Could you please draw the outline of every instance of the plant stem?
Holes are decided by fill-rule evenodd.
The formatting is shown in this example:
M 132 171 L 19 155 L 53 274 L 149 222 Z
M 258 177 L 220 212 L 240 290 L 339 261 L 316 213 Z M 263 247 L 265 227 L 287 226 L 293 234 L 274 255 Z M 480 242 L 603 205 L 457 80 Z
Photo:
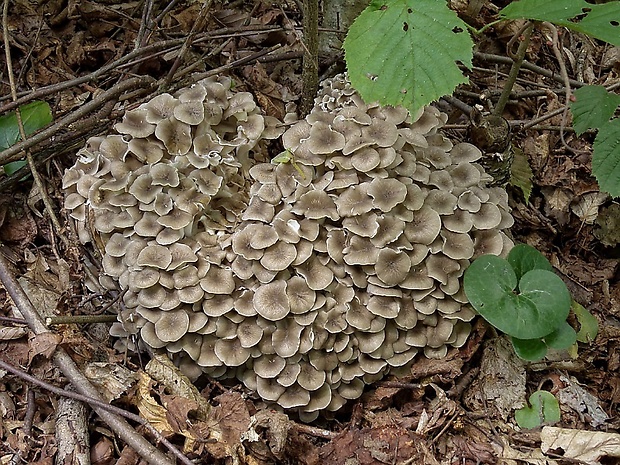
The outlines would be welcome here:
M 303 58 L 302 80 L 303 84 L 302 96 L 299 113 L 299 117 L 302 118 L 311 111 L 318 86 L 318 0 L 304 0 L 303 5 L 303 37 L 305 48 Z
M 509 100 L 512 89 L 516 81 L 519 71 L 524 60 L 527 49 L 530 43 L 530 39 L 532 34 L 534 24 L 530 22 L 523 32 L 523 36 L 518 48 L 516 55 L 513 60 L 513 62 L 508 79 L 504 86 L 503 91 L 499 99 L 493 112 L 493 116 L 500 117 L 502 116 L 504 109 Z
M 104 323 L 116 322 L 117 320 L 116 315 L 111 315 L 71 315 L 51 317 L 46 318 L 45 322 L 48 326 L 66 324 L 81 324 Z

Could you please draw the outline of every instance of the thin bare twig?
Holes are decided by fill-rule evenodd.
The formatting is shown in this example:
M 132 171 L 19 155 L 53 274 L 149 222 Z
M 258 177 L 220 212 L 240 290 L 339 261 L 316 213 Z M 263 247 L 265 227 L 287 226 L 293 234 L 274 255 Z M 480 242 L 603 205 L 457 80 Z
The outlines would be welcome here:
M 334 432 L 316 427 L 308 425 L 296 423 L 293 423 L 293 428 L 298 432 L 320 438 L 327 439 L 332 439 L 334 438 L 339 434 Z
M 557 28 L 552 24 L 548 22 L 542 23 L 551 30 L 552 36 L 552 48 L 560 69 L 560 74 L 564 82 L 565 88 L 565 103 L 560 124 L 560 137 L 562 144 L 566 149 L 574 154 L 579 154 L 579 151 L 576 150 L 569 146 L 565 139 L 564 134 L 565 134 L 564 130 L 568 117 L 569 102 L 572 94 L 569 79 L 564 60 L 559 44 L 559 40 Z
M 522 68 L 555 80 L 558 82 L 563 83 L 563 79 L 554 72 L 533 64 L 525 60 L 522 62 Z M 484 61 L 502 64 L 511 64 L 514 62 L 511 58 L 499 55 L 490 54 L 478 52 L 474 52 L 474 57 Z M 579 88 L 585 85 L 585 83 L 571 79 L 569 81 L 571 86 Z
M 152 24 L 151 17 L 153 5 L 153 0 L 146 0 L 144 3 L 140 25 L 136 39 L 135 49 L 139 49 L 145 46 L 148 41 L 149 36 L 152 31 Z
M 173 64 L 160 88 L 166 88 L 170 83 L 183 60 L 198 31 L 203 28 L 206 22 L 207 15 L 211 7 L 212 0 L 207 0 L 202 5 L 199 15 L 194 23 L 190 32 L 186 37 L 184 42 Z
M 318 0 L 303 0 L 303 34 L 304 52 L 302 64 L 302 82 L 303 86 L 300 106 L 299 111 L 299 116 L 303 118 L 312 108 L 318 87 L 318 50 L 319 46 L 318 39 L 318 23 L 319 9 Z

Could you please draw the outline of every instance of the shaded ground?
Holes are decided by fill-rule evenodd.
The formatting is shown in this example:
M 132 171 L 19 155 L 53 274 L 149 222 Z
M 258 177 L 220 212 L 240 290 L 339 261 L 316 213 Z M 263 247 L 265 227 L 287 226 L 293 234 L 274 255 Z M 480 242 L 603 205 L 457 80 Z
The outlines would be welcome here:
M 512 230 L 515 240 L 535 246 L 550 259 L 578 302 L 591 311 L 599 321 L 600 335 L 589 345 L 580 345 L 577 359 L 561 353 L 552 361 L 526 366 L 514 358 L 510 349 L 479 321 L 467 345 L 440 362 L 419 358 L 407 379 L 381 381 L 336 416 L 305 425 L 264 408 L 241 387 L 205 380 L 198 386 L 215 407 L 206 423 L 196 423 L 190 432 L 184 427 L 197 405 L 166 392 L 163 387 L 136 375 L 147 361 L 114 351 L 105 323 L 54 326 L 58 337 L 33 337 L 18 319 L 4 290 L 2 315 L 8 318 L 0 327 L 0 360 L 22 367 L 39 380 L 61 387 L 67 382 L 49 358 L 56 345 L 64 347 L 81 367 L 96 361 L 110 390 L 111 367 L 127 366 L 127 373 L 116 367 L 123 393 L 114 404 L 137 413 L 137 406 L 151 406 L 149 419 L 165 422 L 179 433 L 168 438 L 200 463 L 426 463 L 593 463 L 598 455 L 585 455 L 580 441 L 598 442 L 585 431 L 618 432 L 620 304 L 618 258 L 620 251 L 608 232 L 614 233 L 613 219 L 596 220 L 613 202 L 600 195 L 590 172 L 592 134 L 579 138 L 567 129 L 565 147 L 560 138 L 561 113 L 526 130 L 515 129 L 514 142 L 525 154 L 533 171 L 533 190 L 528 204 L 519 189 L 510 188 L 515 225 Z M 159 86 L 170 90 L 189 84 L 196 74 L 208 71 L 231 73 L 238 87 L 252 92 L 266 113 L 282 119 L 286 105 L 300 95 L 300 16 L 292 1 L 281 7 L 262 2 L 235 2 L 211 7 L 205 27 L 192 29 L 201 16 L 201 4 L 181 2 L 164 11 L 157 5 L 143 18 L 143 4 L 71 1 L 34 4 L 20 1 L 10 4 L 7 25 L 10 34 L 13 71 L 22 100 L 34 99 L 32 88 L 52 106 L 57 131 L 51 144 L 49 139 L 31 149 L 50 197 L 63 225 L 61 177 L 86 137 L 105 132 L 123 112 L 154 93 Z M 0 234 L 3 255 L 12 263 L 13 271 L 37 308 L 48 316 L 104 313 L 111 296 L 91 296 L 82 285 L 85 271 L 79 259 L 89 252 L 65 240 L 68 231 L 54 227 L 44 209 L 39 190 L 19 175 L 0 178 Z M 0 385 L 0 456 L 5 464 L 17 453 L 26 463 L 52 463 L 59 445 L 54 435 L 58 397 L 4 372 Z M 561 399 L 562 421 L 554 426 L 573 429 L 571 460 L 563 458 L 568 442 L 553 446 L 545 458 L 541 454 L 541 428 L 522 432 L 514 424 L 514 411 L 530 393 L 542 387 Z M 570 77 L 589 84 L 617 83 L 620 70 L 619 51 L 580 35 L 566 33 L 561 37 Z M 505 117 L 525 123 L 563 107 L 562 83 L 527 69 L 521 72 Z M 454 94 L 470 105 L 481 104 L 501 91 L 509 66 L 489 56 L 476 60 L 470 84 Z M 140 457 L 116 442 L 107 427 L 92 412 L 89 425 L 92 463 L 140 463 Z M 490 29 L 478 42 L 479 52 L 504 56 L 507 42 L 521 25 L 513 23 Z M 536 31 L 526 60 L 557 74 L 558 67 L 545 31 Z M 450 115 L 449 133 L 457 140 L 466 139 L 463 114 L 442 102 L 440 107 Z M 476 27 L 490 21 L 497 9 L 492 3 L 483 8 Z M 88 104 L 90 110 L 69 124 L 63 118 Z M 619 455 L 619 439 L 607 436 L 611 449 L 602 455 Z M 7 73 L 3 66 L 0 95 L 10 96 Z M 559 432 L 547 429 L 542 438 L 548 445 Z M 11 109 L 9 96 L 0 101 L 1 113 Z M 179 50 L 191 35 L 195 43 L 180 55 Z M 335 72 L 332 59 L 324 61 L 322 71 Z M 74 81 L 96 72 L 96 78 Z M 208 434 L 219 430 L 218 440 Z

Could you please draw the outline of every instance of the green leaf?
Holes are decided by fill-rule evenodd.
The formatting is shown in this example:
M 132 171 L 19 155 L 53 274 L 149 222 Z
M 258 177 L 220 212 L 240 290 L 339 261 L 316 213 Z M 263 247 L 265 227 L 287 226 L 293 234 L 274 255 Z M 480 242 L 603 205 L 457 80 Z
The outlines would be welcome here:
M 453 91 L 458 84 L 469 82 L 458 67 L 459 62 L 471 69 L 473 44 L 465 23 L 447 7 L 445 0 L 373 0 L 369 6 L 362 12 L 351 26 L 344 43 L 345 55 L 350 81 L 366 102 L 378 101 L 384 105 L 404 105 L 413 115 L 423 106 Z
M 565 321 L 565 322 L 558 327 L 554 332 L 544 337 L 544 341 L 547 347 L 558 350 L 562 350 L 567 349 L 576 343 L 577 339 L 577 335 L 574 329 Z
M 599 326 L 598 321 L 589 311 L 573 299 L 571 308 L 574 312 L 580 326 L 580 329 L 577 334 L 577 341 L 584 343 L 589 343 L 595 339 L 598 333 Z
M 557 25 L 566 27 L 575 31 L 586 34 L 620 47 L 620 2 L 615 1 L 604 4 L 594 4 L 588 3 L 584 0 L 521 0 L 507 5 L 500 13 L 501 17 L 507 19 L 527 19 L 552 22 Z
M 578 135 L 580 135 L 590 128 L 599 128 L 609 122 L 620 102 L 620 95 L 608 92 L 604 87 L 598 86 L 585 86 L 576 90 L 574 93 L 576 100 L 570 103 L 574 121 L 573 126 Z
M 24 160 L 18 160 L 16 161 L 7 163 L 2 167 L 6 175 L 9 176 L 16 172 L 28 163 Z
M 527 205 L 529 203 L 529 199 L 533 188 L 533 173 L 527 157 L 522 150 L 516 147 L 513 147 L 514 156 L 511 169 L 510 185 L 520 188 L 524 195 L 525 200 Z
M 549 271 L 553 271 L 551 263 L 537 250 L 533 247 L 526 244 L 517 244 L 512 248 L 507 257 L 507 260 L 514 270 L 518 280 L 520 280 L 523 275 L 529 271 L 537 269 Z
M 533 362 L 542 360 L 545 356 L 547 352 L 547 345 L 540 339 L 520 339 L 512 337 L 511 340 L 514 349 L 517 356 L 524 360 Z
M 601 126 L 593 144 L 592 171 L 598 182 L 601 190 L 609 193 L 614 197 L 620 196 L 620 118 L 616 118 Z
M 559 404 L 554 395 L 547 391 L 540 390 L 535 392 L 530 396 L 529 401 L 530 406 L 525 407 L 520 409 L 515 412 L 515 419 L 520 427 L 526 429 L 536 428 L 544 423 L 551 424 L 560 421 L 560 409 Z
M 43 101 L 36 101 L 20 107 L 21 115 L 26 135 L 29 135 L 48 124 L 52 121 L 52 117 L 51 110 L 48 103 Z M 19 130 L 15 111 L 0 117 L 0 151 L 5 150 L 16 143 L 20 139 Z
M 511 336 L 521 339 L 534 339 L 543 337 L 553 332 L 565 321 L 570 309 L 571 298 L 564 282 L 552 272 L 538 269 L 526 272 L 519 282 L 519 293 L 514 293 L 517 286 L 517 277 L 511 265 L 504 259 L 491 255 L 483 255 L 474 261 L 467 269 L 464 276 L 464 287 L 467 298 L 482 317 L 499 330 Z

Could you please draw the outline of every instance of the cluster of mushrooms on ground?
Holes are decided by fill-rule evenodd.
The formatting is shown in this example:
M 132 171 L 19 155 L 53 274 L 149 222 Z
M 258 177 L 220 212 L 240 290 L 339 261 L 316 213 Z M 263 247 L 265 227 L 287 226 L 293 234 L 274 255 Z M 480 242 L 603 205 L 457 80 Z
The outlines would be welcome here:
M 297 411 L 303 420 L 312 421 L 322 410 L 335 411 L 362 394 L 364 386 L 389 374 L 405 373 L 418 353 L 431 358 L 443 358 L 449 347 L 459 347 L 467 340 L 474 315 L 461 286 L 463 271 L 480 254 L 505 255 L 513 244 L 503 231 L 513 225 L 504 188 L 488 186 L 491 179 L 477 163 L 482 153 L 470 143 L 454 144 L 439 132 L 447 117 L 431 105 L 412 116 L 405 109 L 364 103 L 342 74 L 323 83 L 312 112 L 301 121 L 282 122 L 262 114 L 250 93 L 231 90 L 231 78 L 212 76 L 172 95 L 164 93 L 126 113 L 115 134 L 90 139 L 64 177 L 65 203 L 82 242 L 92 242 L 102 255 L 101 287 L 123 291 L 122 310 L 111 332 L 116 335 L 139 334 L 141 342 L 153 348 L 164 348 L 192 380 L 204 372 L 217 378 L 236 377 L 268 404 Z M 267 145 L 279 138 L 290 157 L 274 164 Z

